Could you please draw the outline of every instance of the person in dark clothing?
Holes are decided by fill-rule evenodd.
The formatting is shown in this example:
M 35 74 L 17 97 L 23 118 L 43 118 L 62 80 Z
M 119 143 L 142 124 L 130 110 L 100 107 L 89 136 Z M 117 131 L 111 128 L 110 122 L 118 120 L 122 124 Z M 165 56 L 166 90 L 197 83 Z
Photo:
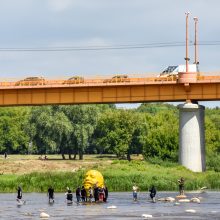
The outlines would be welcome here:
M 80 196 L 81 191 L 79 186 L 76 190 L 76 196 L 78 204 L 80 202 L 81 194 Z
M 106 202 L 107 202 L 108 194 L 108 189 L 105 185 L 104 187 L 104 191 L 105 195 L 103 201 Z
M 18 200 L 22 199 L 22 190 L 20 186 L 18 186 L 17 191 L 17 198 Z
M 67 189 L 66 196 L 67 203 L 71 203 L 72 201 L 73 196 L 71 191 L 68 187 Z
M 50 186 L 48 189 L 48 193 L 47 194 L 49 199 L 49 203 L 50 203 L 52 199 L 52 202 L 54 202 L 54 189 Z
M 156 193 L 156 189 L 153 185 L 149 191 L 150 192 L 150 196 L 153 202 L 157 201 L 155 199 Z
M 184 195 L 184 185 L 185 181 L 183 177 L 181 177 L 179 181 L 178 179 L 179 187 L 179 191 L 180 195 Z
M 84 186 L 82 186 L 81 193 L 81 198 L 82 202 L 86 202 L 87 201 L 86 188 L 85 190 Z
M 95 185 L 94 190 L 94 197 L 96 203 L 99 199 L 99 187 L 98 189 L 97 185 Z
M 4 158 L 7 159 L 7 152 L 4 153 Z

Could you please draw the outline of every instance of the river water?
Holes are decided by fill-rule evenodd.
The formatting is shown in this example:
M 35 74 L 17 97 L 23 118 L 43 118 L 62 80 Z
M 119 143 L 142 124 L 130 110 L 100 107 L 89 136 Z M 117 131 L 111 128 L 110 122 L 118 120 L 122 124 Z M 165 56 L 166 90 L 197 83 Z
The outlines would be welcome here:
M 47 195 L 40 193 L 24 193 L 23 197 L 26 201 L 26 205 L 18 206 L 16 200 L 16 194 L 0 194 L 0 219 L 15 219 L 19 220 L 28 219 L 30 220 L 35 219 L 40 219 L 40 213 L 44 212 L 50 215 L 49 219 L 60 220 L 85 219 L 87 220 L 92 219 L 114 220 L 121 219 L 144 219 L 141 214 L 148 214 L 153 216 L 153 219 L 220 219 L 220 192 L 206 192 L 201 194 L 191 193 L 187 193 L 188 199 L 197 196 L 202 197 L 200 204 L 192 203 L 182 203 L 179 205 L 175 205 L 175 203 L 161 202 L 151 203 L 149 196 L 146 192 L 139 193 L 137 202 L 132 202 L 132 193 L 110 193 L 107 203 L 97 204 L 79 205 L 75 203 L 70 206 L 66 205 L 64 192 L 55 194 L 55 203 L 51 205 L 48 202 Z M 169 196 L 174 197 L 178 194 L 173 192 L 158 192 L 157 198 L 165 197 Z M 187 213 L 188 208 L 196 211 L 196 213 Z M 109 209 L 110 206 L 116 206 L 116 209 Z

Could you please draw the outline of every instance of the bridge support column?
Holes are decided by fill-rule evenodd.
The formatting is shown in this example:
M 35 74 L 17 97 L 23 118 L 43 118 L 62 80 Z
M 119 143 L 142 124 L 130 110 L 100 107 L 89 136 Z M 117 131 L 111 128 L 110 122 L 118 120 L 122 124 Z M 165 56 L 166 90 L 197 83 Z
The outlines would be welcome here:
M 205 107 L 201 105 L 188 103 L 178 105 L 179 111 L 179 163 L 189 169 L 195 172 L 201 172 L 205 171 L 205 143 L 204 120 L 204 113 Z

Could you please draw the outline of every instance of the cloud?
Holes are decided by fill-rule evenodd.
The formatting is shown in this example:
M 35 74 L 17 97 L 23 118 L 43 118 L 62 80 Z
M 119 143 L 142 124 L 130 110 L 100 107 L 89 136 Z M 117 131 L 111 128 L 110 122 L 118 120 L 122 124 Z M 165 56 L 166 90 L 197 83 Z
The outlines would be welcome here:
M 74 5 L 75 1 L 71 0 L 48 0 L 48 5 L 50 10 L 57 11 L 57 12 L 62 11 L 64 11 L 70 8 Z

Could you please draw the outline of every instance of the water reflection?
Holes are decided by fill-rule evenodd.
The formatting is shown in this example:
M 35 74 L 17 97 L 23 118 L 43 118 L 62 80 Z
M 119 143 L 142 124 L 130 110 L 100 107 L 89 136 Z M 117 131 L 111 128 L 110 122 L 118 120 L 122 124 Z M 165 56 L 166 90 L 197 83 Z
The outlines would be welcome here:
M 122 219 L 143 219 L 142 214 L 147 214 L 152 215 L 154 219 L 220 219 L 220 192 L 209 192 L 198 195 L 200 196 L 203 197 L 200 204 L 192 203 L 183 203 L 174 207 L 174 203 L 167 203 L 163 202 L 151 203 L 148 193 L 140 193 L 138 202 L 132 202 L 132 193 L 110 193 L 109 199 L 108 203 L 83 205 L 75 203 L 68 207 L 65 202 L 65 195 L 61 193 L 55 195 L 55 204 L 48 204 L 48 199 L 45 194 L 35 193 L 24 193 L 22 197 L 26 200 L 26 204 L 21 206 L 17 206 L 16 199 L 16 194 L 0 194 L 0 219 L 39 219 L 40 213 L 45 212 L 49 214 L 51 219 L 61 220 L 80 219 L 105 219 L 109 220 Z M 165 197 L 170 196 L 175 197 L 177 193 L 159 192 L 158 197 Z M 186 213 L 187 208 L 196 210 L 196 213 Z M 190 194 L 187 194 L 189 198 L 197 196 L 194 192 Z M 116 206 L 116 209 L 108 209 L 109 206 Z

